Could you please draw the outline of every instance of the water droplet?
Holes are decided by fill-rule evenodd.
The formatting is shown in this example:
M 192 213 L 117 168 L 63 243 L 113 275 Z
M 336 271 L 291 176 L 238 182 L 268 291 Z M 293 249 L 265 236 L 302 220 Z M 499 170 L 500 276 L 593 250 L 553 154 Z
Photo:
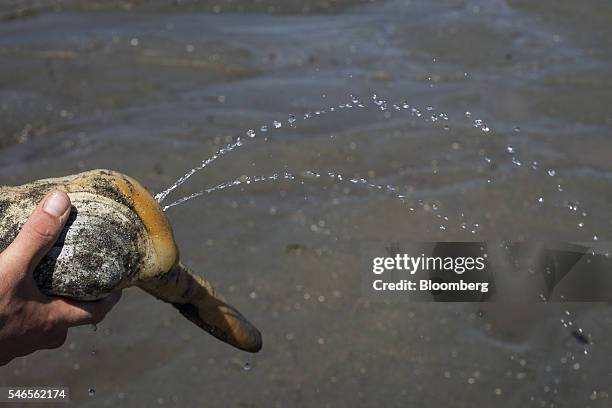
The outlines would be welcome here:
M 521 128 L 517 126 L 514 128 L 515 133 L 516 132 L 520 132 L 521 130 Z
M 490 128 L 489 127 L 485 125 L 485 126 L 482 127 L 481 130 L 486 133 L 487 132 L 491 131 L 490 130 Z
M 89 388 L 88 391 L 88 395 L 90 396 L 94 396 L 96 391 L 95 390 L 94 388 Z
M 246 133 L 247 136 L 251 138 L 254 138 L 256 136 L 256 132 L 252 129 L 249 129 Z
M 268 131 L 268 127 L 267 125 L 263 125 L 260 127 L 260 131 L 262 132 L 266 132 Z
M 281 128 L 282 125 L 280 121 L 275 120 L 274 122 L 273 120 L 273 125 L 275 129 Z
M 248 362 L 246 362 L 243 366 L 243 371 L 247 371 L 245 372 L 251 371 L 252 367 L 250 363 Z
M 593 238 L 594 241 L 597 241 L 599 239 L 598 235 L 594 235 Z
M 581 229 L 584 225 L 584 224 L 582 221 L 578 223 L 578 225 Z
M 510 153 L 514 153 L 515 151 L 513 147 L 514 146 L 508 145 L 506 148 L 507 152 Z
M 448 131 L 450 128 L 448 125 L 444 125 L 443 128 L 443 129 Z
M 549 176 L 554 177 L 556 173 L 557 172 L 553 169 L 549 169 L 547 172 Z
M 288 119 L 288 122 L 292 127 L 296 121 L 296 119 L 295 115 L 291 114 Z
M 466 111 L 465 113 L 466 117 L 471 117 L 472 114 L 470 113 L 472 112 Z
M 544 201 L 543 197 L 539 197 L 537 201 L 539 202 L 537 203 L 543 203 Z

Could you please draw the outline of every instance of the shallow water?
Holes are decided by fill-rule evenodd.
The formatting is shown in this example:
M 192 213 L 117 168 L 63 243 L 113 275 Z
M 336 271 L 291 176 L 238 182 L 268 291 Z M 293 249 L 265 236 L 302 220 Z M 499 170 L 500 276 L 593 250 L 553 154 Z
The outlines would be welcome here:
M 305 13 L 301 2 L 230 2 L 125 8 L 126 3 L 109 3 L 102 9 L 72 1 L 57 9 L 43 2 L 7 2 L 0 10 L 0 183 L 13 184 L 95 168 L 111 168 L 130 174 L 158 193 L 195 165 L 252 128 L 258 137 L 213 163 L 171 194 L 166 203 L 229 180 L 278 172 L 331 171 L 402 189 L 410 202 L 403 204 L 391 195 L 322 179 L 245 185 L 205 195 L 168 210 L 184 261 L 209 279 L 263 331 L 265 346 L 257 356 L 238 352 L 199 331 L 171 308 L 133 288 L 96 331 L 78 327 L 59 351 L 39 352 L 0 369 L 0 385 L 68 385 L 78 406 L 201 406 L 220 407 L 383 406 L 464 407 L 483 406 L 608 407 L 609 402 L 612 312 L 607 304 L 508 305 L 381 303 L 364 301 L 360 291 L 360 247 L 364 241 L 510 239 L 610 240 L 611 106 L 612 7 L 598 2 L 543 1 L 361 1 L 336 3 L 312 2 Z M 391 102 L 419 107 L 422 117 L 390 108 L 387 114 L 369 103 L 372 93 Z M 367 102 L 367 108 L 316 115 L 315 110 L 348 102 L 350 93 Z M 560 321 L 566 312 L 594 341 L 586 350 Z M 260 126 L 282 120 L 284 127 L 261 134 Z M 432 204 L 450 219 L 442 230 Z M 432 123 L 427 107 L 450 118 Z M 292 113 L 298 118 L 294 129 L 286 121 Z M 568 209 L 567 200 L 580 205 L 580 212 Z M 477 231 L 459 228 L 463 218 Z M 489 131 L 473 124 L 482 119 Z M 27 12 L 13 13 L 23 3 Z

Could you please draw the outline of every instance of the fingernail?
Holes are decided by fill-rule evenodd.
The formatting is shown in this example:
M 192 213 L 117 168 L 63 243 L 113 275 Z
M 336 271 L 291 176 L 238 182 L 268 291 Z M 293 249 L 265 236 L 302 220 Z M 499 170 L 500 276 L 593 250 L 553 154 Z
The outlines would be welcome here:
M 43 210 L 50 215 L 57 217 L 61 216 L 67 211 L 70 206 L 70 202 L 69 198 L 66 193 L 59 191 L 53 191 L 47 198 L 43 206 Z

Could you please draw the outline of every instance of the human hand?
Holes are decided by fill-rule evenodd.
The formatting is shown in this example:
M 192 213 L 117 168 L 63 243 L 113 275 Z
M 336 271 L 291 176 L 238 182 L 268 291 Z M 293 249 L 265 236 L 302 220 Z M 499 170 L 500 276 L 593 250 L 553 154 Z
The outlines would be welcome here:
M 59 348 L 65 341 L 69 327 L 99 323 L 120 298 L 120 292 L 114 293 L 99 302 L 77 302 L 63 298 L 46 296 L 38 288 L 33 276 L 33 271 L 58 238 L 69 216 L 71 207 L 70 200 L 66 193 L 59 191 L 52 191 L 41 201 L 10 246 L 0 253 L 0 367 L 16 357 L 27 355 L 37 350 Z

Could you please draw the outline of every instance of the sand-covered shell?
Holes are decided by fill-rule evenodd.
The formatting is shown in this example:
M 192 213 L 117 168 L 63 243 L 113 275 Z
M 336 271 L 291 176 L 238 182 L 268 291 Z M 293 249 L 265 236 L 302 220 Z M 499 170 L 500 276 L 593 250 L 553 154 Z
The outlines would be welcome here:
M 193 273 L 178 261 L 178 252 L 170 225 L 159 205 L 147 190 L 132 178 L 110 170 L 95 170 L 65 177 L 41 180 L 17 187 L 0 187 L 0 251 L 4 250 L 14 239 L 29 216 L 48 191 L 55 189 L 63 190 L 69 195 L 73 207 L 68 221 L 59 239 L 34 271 L 34 277 L 42 292 L 52 296 L 62 296 L 83 301 L 93 301 L 103 298 L 113 291 L 133 286 L 138 286 L 158 298 L 175 306 L 184 316 L 216 337 L 243 350 L 255 352 L 261 348 L 262 343 L 259 331 L 231 306 L 202 278 Z

